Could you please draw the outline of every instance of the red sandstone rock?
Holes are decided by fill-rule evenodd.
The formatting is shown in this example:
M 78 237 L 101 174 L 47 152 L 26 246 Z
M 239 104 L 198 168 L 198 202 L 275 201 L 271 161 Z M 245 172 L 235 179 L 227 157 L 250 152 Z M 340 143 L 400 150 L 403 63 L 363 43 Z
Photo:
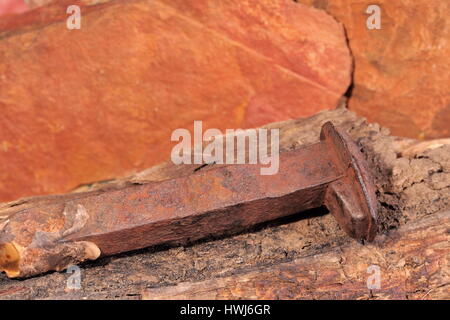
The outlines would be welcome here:
M 450 1 L 428 0 L 355 0 L 351 1 L 345 0 L 298 0 L 302 3 L 310 4 L 327 11 L 344 24 L 355 61 L 354 86 L 348 107 L 361 115 L 390 128 L 393 134 L 417 138 L 434 138 L 450 136 L 450 22 L 448 18 L 450 14 Z M 367 6 L 377 3 L 381 10 L 381 30 L 367 30 L 366 21 L 369 16 L 366 12 Z
M 28 8 L 24 1 L 25 0 L 1 0 L 0 3 L 0 16 L 1 16 L 9 14 L 16 14 L 24 12 L 28 10 Z
M 267 0 L 247 3 L 239 0 L 223 2 L 211 1 L 153 1 L 135 0 L 101 3 L 93 6 L 70 0 L 33 10 L 16 17 L 0 20 L 0 200 L 8 200 L 27 195 L 65 192 L 81 184 L 125 175 L 159 162 L 168 156 L 173 145 L 169 138 L 175 128 L 191 128 L 194 120 L 204 120 L 204 128 L 213 127 L 221 129 L 256 126 L 272 121 L 311 115 L 320 110 L 334 107 L 350 83 L 351 61 L 342 26 L 324 12 L 285 0 Z M 81 4 L 82 20 L 80 30 L 67 30 L 66 25 L 66 9 L 69 4 Z
M 25 0 L 30 8 L 34 8 L 45 5 L 52 2 L 54 0 Z

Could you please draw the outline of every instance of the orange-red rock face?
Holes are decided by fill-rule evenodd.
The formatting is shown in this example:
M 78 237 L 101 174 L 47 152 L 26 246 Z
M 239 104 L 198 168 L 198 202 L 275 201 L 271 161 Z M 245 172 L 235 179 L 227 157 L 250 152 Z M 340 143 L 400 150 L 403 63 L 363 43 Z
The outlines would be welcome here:
M 0 1 L 0 16 L 11 14 L 16 14 L 24 12 L 28 10 L 28 8 L 24 1 L 25 0 L 4 0 Z
M 234 0 L 219 4 L 215 1 L 154 1 L 132 0 L 82 7 L 81 30 L 68 30 L 65 24 L 67 4 L 81 3 L 76 1 L 59 1 L 53 5 L 0 21 L 0 201 L 36 194 L 65 192 L 83 183 L 121 176 L 165 160 L 174 144 L 169 140 L 173 129 L 191 128 L 194 120 L 204 120 L 204 128 L 213 127 L 220 129 L 257 126 L 268 122 L 309 115 L 326 108 L 333 108 L 350 83 L 351 59 L 341 25 L 325 13 L 287 0 L 243 1 Z
M 349 108 L 368 118 L 392 129 L 392 134 L 417 138 L 434 138 L 450 136 L 450 20 L 450 2 L 439 0 L 355 0 L 351 1 L 345 0 L 300 0 L 301 3 L 310 4 L 327 11 L 344 24 L 355 61 L 354 86 L 349 104 Z M 367 6 L 377 3 L 381 10 L 381 30 L 367 30 L 366 21 L 369 16 L 366 12 Z

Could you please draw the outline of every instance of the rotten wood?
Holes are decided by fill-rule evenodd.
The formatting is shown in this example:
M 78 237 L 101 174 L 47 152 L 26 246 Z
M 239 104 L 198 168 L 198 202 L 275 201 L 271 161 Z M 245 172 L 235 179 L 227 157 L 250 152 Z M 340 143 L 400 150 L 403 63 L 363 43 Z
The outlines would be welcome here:
M 281 263 L 328 252 L 330 248 L 350 246 L 351 241 L 340 228 L 332 216 L 320 210 L 309 213 L 305 218 L 283 220 L 261 226 L 243 233 L 223 238 L 213 238 L 182 247 L 159 247 L 142 250 L 129 254 L 104 258 L 81 265 L 82 278 L 81 289 L 68 291 L 66 285 L 70 274 L 56 272 L 20 281 L 8 279 L 5 275 L 0 275 L 0 299 L 118 299 L 138 299 L 144 289 L 230 276 L 259 268 L 275 266 Z M 375 175 L 380 211 L 380 233 L 390 236 L 400 227 L 407 227 L 426 217 L 450 209 L 450 145 L 430 149 L 422 149 L 415 155 L 402 156 L 402 150 L 416 142 L 393 137 L 386 129 L 366 122 L 344 108 L 320 113 L 310 118 L 271 124 L 267 128 L 280 128 L 280 150 L 290 150 L 299 146 L 316 143 L 320 127 L 328 120 L 344 128 L 361 148 Z M 126 179 L 97 183 L 80 187 L 76 193 L 64 196 L 79 197 L 79 192 L 101 192 L 135 184 L 142 184 L 174 178 L 192 173 L 199 165 L 177 166 L 167 162 L 141 172 Z M 24 199 L 0 205 L 0 215 L 18 208 L 24 209 L 49 200 L 46 197 Z M 397 253 L 404 256 L 405 261 L 415 261 L 406 248 L 401 247 Z M 433 264 L 433 254 L 427 261 L 417 260 L 418 267 Z M 424 298 L 437 297 L 439 290 L 430 287 L 431 293 Z M 394 268 L 393 261 L 386 260 L 385 271 Z M 348 271 L 359 266 L 348 260 L 346 267 Z M 317 268 L 311 265 L 311 272 L 318 272 Z M 433 281 L 433 274 L 423 282 Z M 417 256 L 425 255 L 424 251 L 418 251 Z M 419 288 L 426 295 L 425 286 Z M 365 250 L 362 245 L 358 250 Z
M 173 286 L 149 289 L 143 292 L 143 299 L 264 299 L 435 299 L 450 298 L 450 235 L 449 231 L 450 219 L 450 210 L 423 218 L 386 235 L 379 235 L 373 244 L 363 246 L 355 242 L 329 249 L 317 255 L 303 257 L 290 262 L 255 269 L 242 274 L 198 282 L 186 282 Z M 379 279 L 374 278 L 379 274 Z

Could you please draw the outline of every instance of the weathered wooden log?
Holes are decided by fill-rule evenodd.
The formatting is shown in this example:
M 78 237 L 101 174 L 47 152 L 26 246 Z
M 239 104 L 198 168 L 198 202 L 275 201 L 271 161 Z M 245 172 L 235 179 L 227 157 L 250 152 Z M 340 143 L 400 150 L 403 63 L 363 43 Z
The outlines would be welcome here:
M 213 235 L 220 235 L 244 230 L 259 224 L 322 206 L 327 207 L 347 234 L 360 241 L 372 241 L 377 231 L 377 204 L 372 176 L 368 172 L 367 165 L 355 143 L 340 129 L 327 122 L 321 129 L 320 142 L 309 146 L 277 154 L 279 165 L 274 175 L 261 175 L 262 164 L 242 164 L 217 167 L 210 163 L 210 170 L 195 171 L 186 176 L 159 182 L 113 190 L 80 194 L 76 197 L 58 197 L 30 208 L 23 208 L 0 217 L 0 269 L 10 277 L 27 277 L 53 270 L 59 270 L 88 259 L 96 259 L 100 255 L 110 255 L 157 245 L 194 241 Z
M 263 267 L 274 267 L 280 263 L 328 253 L 330 248 L 352 247 L 351 241 L 340 228 L 331 216 L 319 211 L 310 213 L 308 218 L 296 220 L 289 219 L 262 226 L 244 233 L 222 238 L 214 238 L 183 247 L 167 248 L 153 248 L 128 255 L 102 259 L 81 266 L 82 281 L 80 290 L 65 291 L 69 275 L 62 273 L 52 273 L 39 277 L 18 281 L 7 279 L 5 275 L 0 275 L 0 298 L 61 298 L 68 299 L 91 298 L 138 298 L 144 289 L 240 274 Z M 269 128 L 280 128 L 280 149 L 288 149 L 316 142 L 321 124 L 330 120 L 343 128 L 358 142 L 376 175 L 379 202 L 381 206 L 380 217 L 380 233 L 396 235 L 395 230 L 400 227 L 407 227 L 427 216 L 431 216 L 450 207 L 450 145 L 437 145 L 422 146 L 413 153 L 409 152 L 402 157 L 402 151 L 419 146 L 416 141 L 396 138 L 389 135 L 388 131 L 375 124 L 369 124 L 344 108 L 321 113 L 309 118 L 271 124 Z M 189 165 L 178 166 L 167 162 L 125 179 L 84 186 L 77 191 L 100 192 L 125 186 L 163 180 L 188 174 L 199 166 Z M 1 205 L 0 215 L 29 206 L 46 199 L 31 198 Z M 427 254 L 410 254 L 407 248 L 401 247 L 395 256 L 403 256 L 406 261 L 415 261 L 414 256 Z M 416 296 L 435 297 L 433 290 L 426 296 L 429 289 L 419 286 Z M 417 260 L 418 265 L 433 264 L 432 259 L 440 255 L 431 255 L 427 261 Z M 346 268 L 362 268 L 347 261 Z M 364 246 L 358 246 L 354 253 L 366 250 Z M 387 265 L 379 265 L 386 270 L 396 267 Z M 311 265 L 311 272 L 321 271 Z M 445 220 L 441 220 L 440 224 L 445 225 Z M 378 261 L 378 257 L 373 257 L 373 261 Z M 433 274 L 429 279 L 432 284 Z M 412 286 L 409 293 L 415 290 Z M 76 193 L 70 196 L 80 196 Z
M 397 230 L 377 237 L 375 243 L 364 246 L 355 242 L 326 250 L 322 253 L 267 267 L 261 267 L 246 273 L 199 282 L 186 282 L 173 286 L 144 290 L 143 299 L 351 299 L 450 299 L 450 274 L 449 270 L 450 254 L 450 210 L 422 218 Z

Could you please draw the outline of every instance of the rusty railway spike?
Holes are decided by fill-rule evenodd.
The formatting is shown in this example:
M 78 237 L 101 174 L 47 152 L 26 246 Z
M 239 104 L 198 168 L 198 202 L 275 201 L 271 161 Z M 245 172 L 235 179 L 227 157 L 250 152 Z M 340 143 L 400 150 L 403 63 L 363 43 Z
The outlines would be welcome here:
M 324 205 L 328 208 L 348 235 L 359 240 L 372 241 L 376 232 L 376 204 L 375 191 L 372 180 L 365 167 L 365 162 L 359 150 L 346 134 L 328 122 L 322 126 L 320 142 L 299 149 L 280 153 L 279 172 L 271 176 L 259 174 L 260 165 L 250 164 L 224 166 L 197 172 L 187 176 L 148 184 L 130 186 L 116 190 L 61 196 L 42 201 L 0 219 L 0 267 L 10 277 L 26 277 L 52 270 L 60 270 L 87 259 L 94 259 L 101 255 L 110 255 L 164 243 L 179 243 L 246 228 L 256 224 Z

